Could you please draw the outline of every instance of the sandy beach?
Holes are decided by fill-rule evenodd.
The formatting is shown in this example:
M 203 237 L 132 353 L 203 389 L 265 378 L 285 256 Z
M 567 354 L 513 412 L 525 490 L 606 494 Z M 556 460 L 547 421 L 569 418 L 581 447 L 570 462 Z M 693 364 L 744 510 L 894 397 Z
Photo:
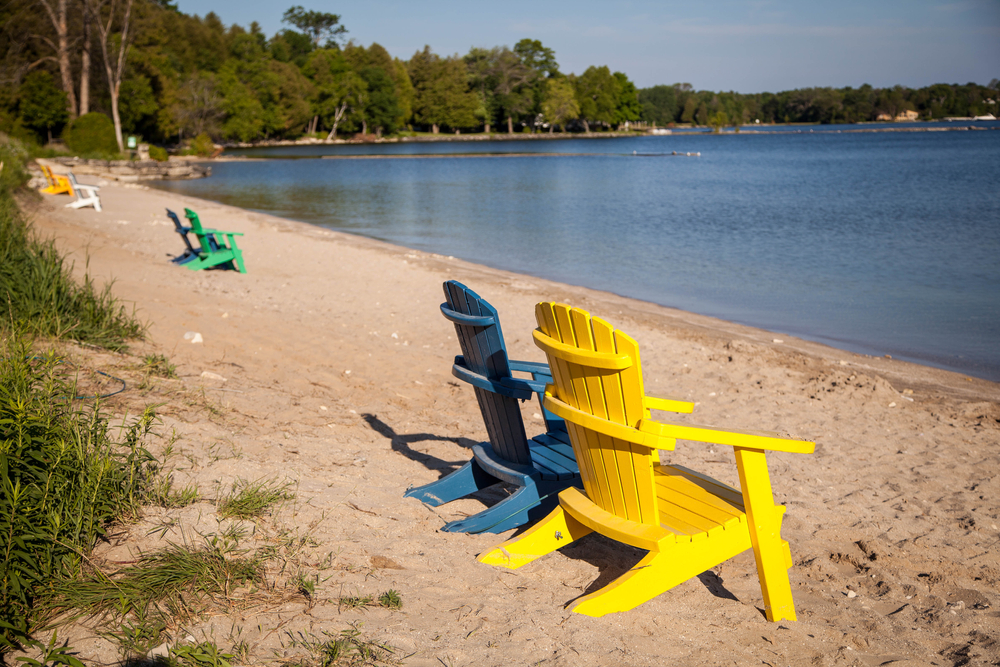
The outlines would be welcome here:
M 339 633 L 355 623 L 365 637 L 392 646 L 405 666 L 530 665 L 995 665 L 1000 657 L 1000 384 L 896 360 L 857 355 L 790 337 L 591 290 L 519 275 L 141 186 L 101 182 L 102 211 L 65 209 L 68 197 L 49 196 L 25 206 L 37 229 L 98 280 L 114 280 L 113 291 L 149 323 L 148 340 L 133 346 L 132 357 L 69 347 L 76 363 L 129 374 L 143 354 L 167 354 L 181 376 L 140 389 L 136 384 L 106 404 L 115 414 L 134 414 L 144 403 L 163 403 L 153 449 L 159 454 L 172 442 L 175 484 L 196 484 L 204 500 L 181 509 L 152 508 L 94 553 L 107 567 L 134 561 L 138 553 L 224 531 L 212 500 L 239 478 L 288 480 L 297 497 L 261 523 L 246 522 L 245 548 L 278 545 L 292 566 L 318 582 L 313 597 L 278 590 L 290 574 L 273 571 L 276 590 L 201 616 L 170 630 L 173 641 L 213 639 L 224 650 L 244 641 L 246 664 L 280 664 L 302 653 L 302 637 Z M 776 500 L 788 507 L 783 530 L 795 563 L 789 573 L 799 621 L 767 623 L 751 551 L 742 554 L 629 612 L 594 618 L 566 612 L 564 605 L 620 576 L 644 554 L 595 535 L 513 572 L 480 564 L 475 557 L 513 534 L 451 534 L 437 530 L 445 523 L 479 511 L 508 493 L 502 487 L 434 509 L 402 496 L 407 488 L 437 479 L 470 459 L 470 447 L 486 437 L 473 392 L 449 372 L 458 347 L 453 327 L 437 311 L 445 279 L 461 280 L 497 307 L 512 357 L 544 362 L 532 339 L 535 302 L 551 299 L 584 308 L 630 334 L 640 344 L 647 394 L 679 396 L 696 403 L 695 415 L 676 419 L 723 427 L 779 431 L 817 442 L 815 455 L 768 454 Z M 207 227 L 239 232 L 248 272 L 187 270 L 168 261 L 184 248 L 163 209 L 182 212 L 192 207 Z M 681 442 L 662 457 L 739 486 L 732 448 Z M 88 664 L 118 664 L 120 656 L 95 619 L 59 631 Z M 391 588 L 399 592 L 403 609 L 348 609 L 336 601 L 344 595 L 376 595 Z M 544 430 L 537 404 L 522 405 L 529 437 Z M 201 333 L 202 343 L 184 339 L 187 332 Z

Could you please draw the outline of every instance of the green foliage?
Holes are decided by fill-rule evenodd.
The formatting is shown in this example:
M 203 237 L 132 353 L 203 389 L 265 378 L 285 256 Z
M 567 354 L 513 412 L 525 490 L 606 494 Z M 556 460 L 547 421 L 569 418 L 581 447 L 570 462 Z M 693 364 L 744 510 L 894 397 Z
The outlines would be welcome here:
M 67 266 L 52 241 L 41 241 L 36 238 L 29 223 L 17 208 L 9 188 L 22 179 L 13 147 L 0 147 L 0 159 L 6 162 L 0 181 L 5 186 L 0 193 L 0 295 L 4 316 L 0 321 L 7 324 L 16 323 L 28 333 L 35 335 L 69 338 L 114 350 L 124 350 L 126 339 L 143 337 L 144 327 L 111 293 L 110 283 L 99 291 L 87 274 L 79 285 L 72 278 L 72 266 Z M 4 156 L 15 158 L 7 161 Z
M 164 162 L 169 160 L 169 156 L 167 152 L 164 148 L 158 146 L 152 145 L 149 148 L 149 154 L 150 158 L 156 161 L 160 162 Z
M 231 662 L 236 656 L 232 654 L 223 652 L 212 642 L 205 642 L 194 645 L 181 645 L 173 647 L 169 651 L 173 664 L 179 667 L 231 667 Z
M 58 132 L 68 119 L 67 97 L 49 73 L 44 71 L 34 71 L 26 76 L 21 84 L 19 94 L 19 114 L 24 124 L 36 131 L 43 140 L 47 140 L 49 134 Z
M 77 393 L 65 367 L 55 355 L 35 356 L 24 334 L 14 332 L 0 340 L 0 469 L 4 473 L 0 482 L 0 645 L 8 649 L 27 640 L 27 635 L 47 614 L 40 600 L 49 594 L 55 581 L 80 569 L 80 555 L 89 551 L 111 522 L 136 513 L 156 462 L 142 445 L 156 418 L 150 409 L 124 429 L 122 441 L 115 442 L 110 424 L 96 407 L 78 407 L 66 398 Z
M 28 152 L 22 143 L 15 140 L 4 142 L 0 139 L 0 162 L 4 162 L 4 167 L 0 174 L 0 261 L 4 257 L 3 252 L 6 236 L 4 229 L 4 221 L 9 211 L 10 215 L 19 215 L 11 197 L 12 192 L 22 187 L 31 178 L 24 166 L 28 158 Z M 4 274 L 0 265 L 0 277 Z M 2 278 L 0 278 L 0 286 L 2 286 Z
M 287 490 L 292 486 L 290 482 L 280 483 L 275 480 L 259 480 L 251 482 L 240 478 L 232 486 L 230 492 L 219 501 L 218 508 L 219 516 L 223 518 L 252 519 L 260 518 L 270 511 L 277 504 L 294 499 L 295 495 Z
M 144 357 L 143 361 L 146 372 L 166 378 L 177 378 L 176 368 L 164 354 L 149 354 Z
M 638 98 L 638 92 L 633 82 L 631 82 L 625 74 L 621 72 L 614 72 L 613 75 L 617 83 L 617 100 L 615 118 L 614 123 L 619 124 L 629 121 L 635 121 L 639 120 L 642 108 Z
M 238 550 L 234 541 L 213 535 L 200 546 L 173 544 L 162 550 L 142 555 L 137 562 L 109 576 L 99 571 L 90 572 L 74 579 L 62 581 L 55 588 L 47 607 L 52 612 L 74 611 L 74 617 L 102 615 L 114 622 L 110 625 L 120 628 L 113 635 L 127 652 L 142 652 L 162 641 L 162 633 L 171 619 L 187 619 L 230 595 L 236 588 L 262 583 L 267 555 L 249 555 Z
M 720 110 L 711 116 L 710 121 L 709 121 L 713 128 L 715 133 L 719 133 L 722 127 L 728 123 L 728 118 L 725 112 Z
M 293 6 L 286 11 L 282 18 L 282 22 L 288 23 L 296 27 L 310 38 L 315 46 L 319 46 L 321 40 L 325 37 L 327 47 L 331 46 L 331 41 L 333 45 L 348 30 L 340 24 L 340 16 L 336 14 L 319 12 L 312 10 L 306 11 L 300 6 Z
M 73 648 L 66 645 L 58 645 L 58 633 L 54 631 L 47 646 L 36 640 L 24 643 L 30 644 L 32 648 L 41 649 L 40 660 L 27 657 L 18 657 L 17 661 L 30 667 L 48 667 L 58 665 L 64 665 L 68 667 L 86 667 L 83 663 L 72 654 Z
M 675 122 L 678 115 L 678 101 L 677 90 L 675 86 L 659 85 L 638 91 L 638 99 L 642 108 L 641 115 L 642 119 L 662 126 Z
M 370 127 L 376 129 L 378 134 L 395 132 L 397 119 L 400 114 L 395 91 L 395 84 L 386 71 L 377 67 L 369 67 L 358 72 L 361 79 L 365 81 L 367 92 L 363 113 Z
M 395 649 L 389 645 L 362 638 L 359 624 L 352 624 L 350 628 L 335 634 L 323 631 L 324 640 L 310 634 L 299 633 L 299 638 L 292 638 L 291 646 L 304 648 L 309 651 L 314 660 L 298 662 L 297 665 L 318 665 L 318 667 L 373 667 L 381 665 L 398 665 L 402 663 L 395 657 Z
M 101 113 L 93 112 L 79 117 L 69 124 L 64 134 L 64 141 L 69 148 L 79 155 L 87 155 L 112 156 L 118 154 L 118 147 L 113 124 L 110 118 Z
M 211 138 L 208 134 L 203 132 L 193 139 L 191 143 L 190 149 L 193 154 L 205 157 L 208 157 L 214 154 L 215 150 L 215 146 Z
M 425 46 L 424 51 L 415 53 L 409 64 L 409 72 L 414 91 L 413 109 L 415 122 L 422 125 L 455 128 L 471 127 L 476 124 L 475 111 L 479 104 L 475 95 L 469 88 L 467 71 L 463 60 L 456 58 L 441 58 L 430 50 L 430 46 Z
M 565 125 L 567 121 L 577 118 L 580 112 L 579 104 L 576 100 L 572 84 L 565 77 L 546 80 L 546 95 L 542 107 L 542 111 L 547 121 L 551 124 Z
M 141 127 L 158 111 L 159 107 L 150 81 L 147 77 L 130 72 L 129 76 L 122 81 L 119 102 L 119 111 L 124 134 L 133 134 L 139 132 Z
M 574 82 L 577 101 L 580 109 L 580 115 L 586 122 L 588 129 L 590 124 L 601 124 L 605 126 L 611 126 L 617 123 L 618 115 L 620 85 L 619 80 L 612 74 L 607 66 L 597 67 L 591 66 L 579 77 Z

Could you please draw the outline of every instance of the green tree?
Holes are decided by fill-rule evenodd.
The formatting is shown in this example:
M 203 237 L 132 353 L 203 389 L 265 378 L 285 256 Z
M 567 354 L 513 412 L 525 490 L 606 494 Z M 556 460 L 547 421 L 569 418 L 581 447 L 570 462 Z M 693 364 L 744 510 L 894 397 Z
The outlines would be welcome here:
M 309 36 L 315 46 L 319 46 L 324 37 L 328 46 L 336 43 L 347 30 L 340 22 L 340 15 L 320 12 L 312 10 L 307 11 L 301 6 L 294 6 L 285 11 L 281 21 L 293 25 L 301 32 Z
M 120 106 L 121 124 L 123 132 L 130 134 L 140 132 L 141 128 L 155 122 L 155 115 L 159 109 L 159 105 L 152 88 L 150 80 L 144 76 L 133 72 L 128 74 L 121 84 L 121 99 Z
M 311 53 L 304 72 L 314 84 L 314 91 L 312 100 L 313 112 L 322 122 L 322 126 L 331 128 L 326 140 L 334 139 L 342 126 L 347 130 L 353 129 L 355 120 L 360 117 L 361 103 L 367 96 L 367 84 L 350 66 L 341 51 L 337 49 L 320 49 Z
M 553 132 L 554 125 L 558 124 L 564 127 L 567 121 L 577 118 L 580 112 L 579 105 L 576 99 L 572 84 L 564 77 L 546 80 L 546 96 L 542 105 L 543 113 L 549 124 L 549 133 Z
M 614 72 L 613 75 L 617 82 L 616 92 L 617 98 L 615 117 L 615 123 L 619 125 L 626 122 L 633 122 L 640 119 L 642 108 L 638 96 L 638 92 L 633 82 L 631 82 L 625 74 L 621 72 Z
M 475 115 L 484 125 L 484 132 L 489 133 L 500 112 L 499 105 L 495 91 L 496 86 L 493 63 L 499 50 L 498 48 L 489 49 L 473 47 L 463 59 L 467 69 L 470 86 L 477 96 L 477 104 Z
M 467 69 L 464 62 L 456 57 L 442 59 L 431 51 L 428 45 L 423 50 L 416 53 L 409 62 L 409 71 L 414 91 L 413 109 L 415 122 L 432 127 L 432 132 L 437 133 L 442 126 L 453 128 L 466 128 L 476 125 L 477 96 L 469 89 Z
M 367 97 L 362 113 L 365 124 L 375 128 L 377 135 L 395 132 L 397 119 L 400 115 L 394 83 L 385 70 L 379 67 L 368 67 L 357 73 L 361 79 L 365 81 L 367 89 Z
M 491 64 L 491 77 L 494 84 L 494 92 L 497 104 L 508 125 L 508 134 L 513 133 L 513 119 L 531 110 L 534 100 L 532 85 L 537 78 L 537 73 L 522 62 L 520 56 L 506 47 L 502 47 L 496 52 Z
M 184 135 L 195 136 L 205 133 L 213 137 L 220 136 L 220 122 L 225 115 L 222 98 L 216 87 L 214 77 L 210 74 L 206 74 L 195 72 L 187 77 L 180 87 L 176 103 L 173 108 L 174 120 L 177 126 L 182 140 Z
M 534 72 L 534 80 L 529 84 L 532 90 L 533 102 L 530 112 L 536 115 L 542 113 L 542 105 L 547 93 L 547 82 L 550 78 L 561 76 L 553 50 L 544 46 L 540 40 L 533 40 L 525 38 L 519 41 L 514 47 L 513 51 L 520 59 L 522 64 Z
M 217 79 L 218 87 L 223 99 L 223 109 L 226 115 L 222 125 L 222 133 L 224 137 L 245 142 L 265 137 L 282 127 L 274 106 L 279 93 L 280 78 L 269 68 L 270 56 L 253 35 L 244 33 L 233 40 L 231 47 L 232 57 L 226 61 L 220 69 Z
M 308 56 L 316 47 L 309 35 L 286 29 L 275 35 L 269 42 L 269 49 L 274 60 L 281 62 L 292 63 L 301 68 L 305 66 Z
M 720 110 L 711 115 L 710 123 L 713 127 L 715 133 L 719 133 L 722 127 L 728 123 L 728 116 L 724 111 Z
M 57 86 L 51 75 L 47 72 L 38 70 L 28 74 L 20 85 L 19 96 L 19 113 L 25 125 L 51 141 L 53 128 L 60 129 L 69 119 L 69 115 L 65 92 Z
M 613 126 L 617 120 L 619 97 L 619 80 L 613 76 L 607 66 L 591 66 L 579 77 L 573 82 L 577 101 L 580 109 L 580 117 L 584 124 L 585 131 L 589 132 L 591 123 Z
M 674 122 L 677 115 L 678 104 L 677 99 L 677 91 L 674 86 L 658 85 L 652 87 L 639 90 L 638 97 L 641 108 L 641 119 L 657 125 L 667 125 Z
M 708 121 L 708 112 L 707 105 L 703 100 L 698 106 L 697 110 L 695 113 L 695 120 L 698 125 L 706 125 Z

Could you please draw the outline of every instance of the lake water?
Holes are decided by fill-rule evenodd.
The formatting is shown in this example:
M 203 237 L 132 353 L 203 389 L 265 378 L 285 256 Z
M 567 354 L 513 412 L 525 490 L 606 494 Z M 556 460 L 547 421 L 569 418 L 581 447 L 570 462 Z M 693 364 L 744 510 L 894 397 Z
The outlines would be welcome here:
M 836 133 L 845 126 L 827 126 L 800 133 L 666 136 L 586 140 L 426 143 L 263 148 L 244 152 L 268 160 L 214 164 L 210 179 L 156 183 L 157 187 L 509 270 L 594 288 L 821 342 L 852 351 L 907 359 L 1000 382 L 1000 131 Z M 388 159 L 307 159 L 327 155 L 378 155 Z M 673 151 L 701 157 L 672 156 Z

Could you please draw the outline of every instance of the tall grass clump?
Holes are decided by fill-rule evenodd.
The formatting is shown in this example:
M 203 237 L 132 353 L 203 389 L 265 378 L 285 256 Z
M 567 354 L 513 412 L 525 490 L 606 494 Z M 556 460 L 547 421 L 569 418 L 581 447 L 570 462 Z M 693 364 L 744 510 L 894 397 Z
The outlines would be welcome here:
M 76 390 L 56 356 L 35 356 L 25 334 L 16 331 L 0 335 L 0 654 L 18 646 L 33 644 L 29 634 L 43 622 L 44 601 L 53 594 L 58 582 L 80 574 L 87 554 L 114 521 L 136 516 L 157 471 L 157 462 L 142 445 L 156 418 L 150 409 L 130 424 L 115 428 L 102 416 L 97 405 L 84 406 L 72 400 Z
M 0 175 L 0 314 L 0 328 L 17 322 L 28 334 L 50 337 L 64 337 L 114 350 L 123 350 L 126 339 L 142 337 L 145 327 L 111 294 L 110 285 L 98 289 L 87 274 L 80 285 L 72 277 L 72 268 L 57 251 L 53 242 L 38 239 L 28 221 L 18 207 L 12 193 L 27 181 L 24 165 L 27 153 L 14 141 L 0 142 L 0 160 L 4 165 Z

